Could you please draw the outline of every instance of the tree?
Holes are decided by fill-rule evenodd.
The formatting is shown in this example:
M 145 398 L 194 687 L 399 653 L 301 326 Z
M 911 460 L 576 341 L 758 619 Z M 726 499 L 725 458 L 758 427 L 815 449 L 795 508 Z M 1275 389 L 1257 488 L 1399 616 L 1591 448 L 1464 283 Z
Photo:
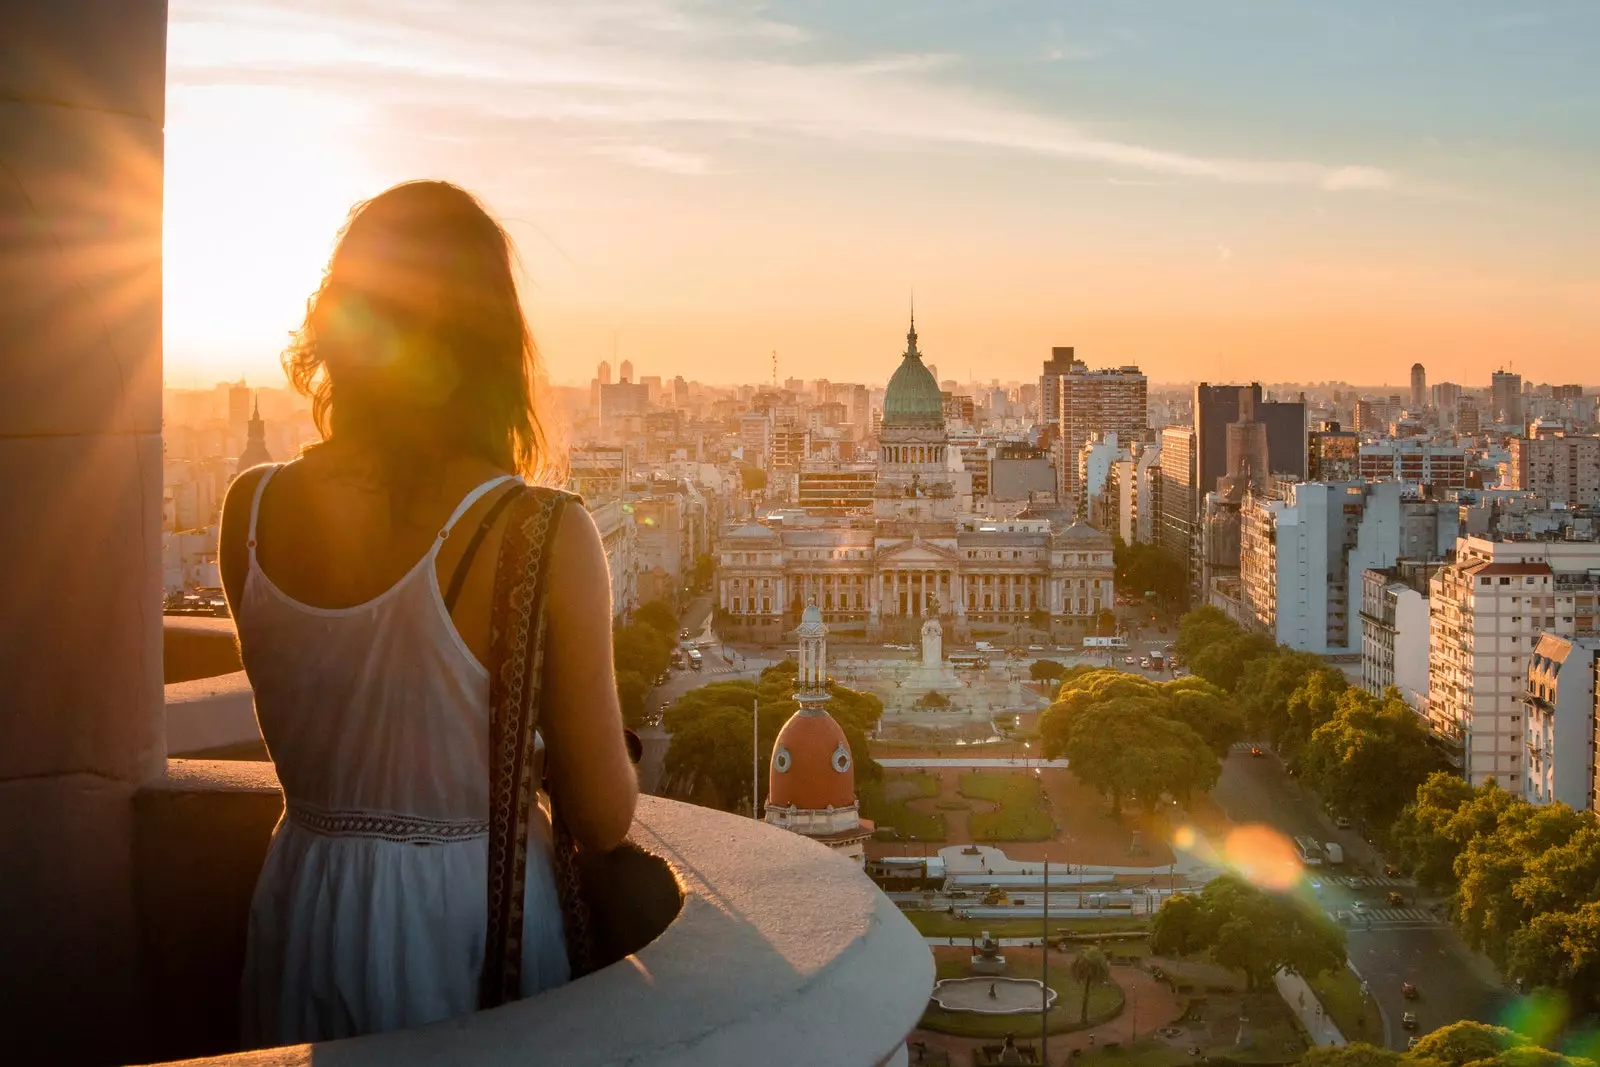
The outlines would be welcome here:
M 703 553 L 697 556 L 694 561 L 691 574 L 691 585 L 697 590 L 704 590 L 709 587 L 715 572 L 716 562 L 711 555 Z
M 1491 804 L 1510 801 L 1511 796 L 1490 783 L 1477 790 L 1453 772 L 1440 771 L 1429 776 L 1417 790 L 1416 797 L 1401 813 L 1391 830 L 1391 839 L 1399 857 L 1424 890 L 1437 893 L 1456 885 L 1455 861 L 1476 829 L 1472 815 L 1457 819 L 1464 811 L 1482 801 Z M 1490 829 L 1499 822 L 1495 814 L 1488 825 Z M 1469 830 L 1465 837 L 1461 836 L 1462 830 Z
M 1178 634 L 1173 647 L 1176 654 L 1191 663 L 1196 655 L 1212 645 L 1229 640 L 1242 634 L 1242 629 L 1220 609 L 1207 605 L 1185 614 L 1179 621 Z
M 1453 1067 L 1494 1059 L 1502 1052 L 1513 1048 L 1532 1045 L 1528 1039 L 1506 1027 L 1494 1026 L 1470 1020 L 1461 1020 L 1434 1031 L 1420 1038 L 1408 1058 L 1414 1060 L 1431 1060 Z
M 1349 687 L 1349 683 L 1339 671 L 1324 667 L 1311 672 L 1291 694 L 1285 704 L 1278 731 L 1273 734 L 1273 740 L 1287 756 L 1292 766 L 1298 768 L 1300 754 L 1316 729 L 1332 719 L 1337 713 L 1340 699 Z
M 679 617 L 670 603 L 662 599 L 654 599 L 643 604 L 634 612 L 633 621 L 651 628 L 664 637 L 670 643 L 676 640 Z
M 1257 633 L 1241 633 L 1236 636 L 1206 645 L 1193 656 L 1184 657 L 1193 673 L 1230 692 L 1236 691 L 1248 663 L 1254 659 L 1274 652 L 1276 647 L 1270 637 Z
M 1361 1042 L 1340 1046 L 1315 1046 L 1307 1050 L 1299 1060 L 1299 1067 L 1399 1067 L 1408 1060 L 1400 1053 Z
M 1216 755 L 1190 726 L 1162 717 L 1159 701 L 1133 696 L 1120 696 L 1091 705 L 1073 716 L 1063 749 L 1079 779 L 1110 798 L 1113 812 L 1120 815 L 1122 800 L 1135 795 L 1146 810 L 1153 811 L 1163 792 L 1183 801 L 1213 787 L 1221 770 Z M 1041 730 L 1046 739 L 1046 755 L 1050 755 L 1050 735 Z
M 1213 880 L 1199 894 L 1189 912 L 1164 921 L 1159 911 L 1152 941 L 1164 952 L 1174 945 L 1190 951 L 1206 951 L 1217 964 L 1243 972 L 1249 991 L 1261 988 L 1277 971 L 1287 968 L 1309 977 L 1344 965 L 1344 933 L 1317 910 L 1306 908 L 1293 898 L 1267 892 L 1230 873 Z M 1174 901 L 1161 908 L 1162 913 L 1178 902 Z
M 653 626 L 638 621 L 615 627 L 613 654 L 615 668 L 619 671 L 634 671 L 652 680 L 667 670 L 671 659 L 672 639 Z
M 1044 659 L 1033 661 L 1030 667 L 1030 679 L 1037 681 L 1049 681 L 1061 678 L 1066 673 L 1066 669 L 1060 662 Z
M 1321 658 L 1310 653 L 1280 648 L 1268 655 L 1257 657 L 1246 664 L 1236 690 L 1237 700 L 1252 736 L 1271 738 L 1276 742 L 1283 736 L 1287 702 L 1311 673 L 1326 669 Z
M 744 491 L 749 492 L 764 490 L 767 486 L 767 476 L 765 471 L 758 467 L 751 465 L 745 465 L 740 467 L 741 484 Z
M 1456 900 L 1456 919 L 1466 942 L 1503 966 L 1507 962 L 1511 936 L 1535 916 L 1517 890 L 1540 856 L 1567 843 L 1593 816 L 1580 814 L 1562 804 L 1536 806 L 1520 801 L 1506 806 L 1494 832 L 1473 837 L 1455 863 L 1459 884 Z
M 1187 582 L 1183 566 L 1155 545 L 1139 542 L 1127 545 L 1118 538 L 1114 541 L 1113 562 L 1118 588 L 1137 600 L 1147 592 L 1155 593 L 1157 601 L 1169 606 L 1183 602 L 1187 596 Z
M 618 670 L 615 675 L 619 704 L 625 725 L 637 727 L 642 724 L 646 716 L 646 702 L 653 687 L 650 679 L 633 670 Z
M 1167 717 L 1190 726 L 1220 756 L 1225 755 L 1234 743 L 1245 736 L 1244 721 L 1235 702 L 1224 692 L 1204 679 L 1188 676 L 1165 683 L 1161 688 L 1167 707 Z
M 1070 966 L 1070 972 L 1073 978 L 1082 984 L 1083 988 L 1080 1011 L 1080 1023 L 1087 1023 L 1090 993 L 1093 986 L 1105 982 L 1110 974 L 1109 962 L 1104 952 L 1099 947 L 1091 946 L 1082 950 L 1072 962 Z
M 1156 913 L 1151 923 L 1151 950 L 1157 954 L 1172 957 L 1188 955 L 1203 951 L 1206 945 L 1203 933 L 1206 920 L 1200 897 L 1190 894 L 1171 897 Z
M 1314 729 L 1296 761 L 1306 778 L 1335 811 L 1361 821 L 1387 838 L 1388 830 L 1429 774 L 1446 769 L 1446 762 L 1421 725 L 1419 717 L 1392 691 L 1383 705 L 1365 691 L 1349 686 L 1339 697 L 1334 717 Z
M 1510 961 L 1506 971 L 1531 986 L 1565 990 L 1579 1013 L 1591 1013 L 1600 1008 L 1600 901 L 1590 900 L 1573 911 L 1553 911 L 1534 916 L 1531 922 L 1511 936 Z

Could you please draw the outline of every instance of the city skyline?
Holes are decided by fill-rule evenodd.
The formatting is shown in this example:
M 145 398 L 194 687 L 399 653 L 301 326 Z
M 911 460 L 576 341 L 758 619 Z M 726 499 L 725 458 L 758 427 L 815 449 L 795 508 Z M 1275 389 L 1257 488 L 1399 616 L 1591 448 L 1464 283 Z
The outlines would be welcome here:
M 405 177 L 449 177 L 478 192 L 507 221 L 526 265 L 529 312 L 553 381 L 582 383 L 611 354 L 708 382 L 762 379 L 775 348 L 785 376 L 841 378 L 894 352 L 908 290 L 917 289 L 929 357 L 947 377 L 1026 380 L 1051 345 L 1073 344 L 1093 367 L 1137 363 L 1153 382 L 1266 380 L 1288 361 L 1341 367 L 1343 377 L 1403 387 L 1412 362 L 1426 363 L 1433 379 L 1473 385 L 1509 363 L 1529 381 L 1563 381 L 1563 369 L 1588 358 L 1595 329 L 1594 195 L 1580 179 L 1595 161 L 1594 74 L 1581 60 L 1600 13 L 1573 4 L 1457 4 L 1449 21 L 1366 3 L 1340 6 L 1216 4 L 1191 14 L 1096 2 L 1064 15 L 1042 4 L 865 11 L 840 6 L 597 4 L 574 10 L 493 4 L 470 9 L 238 1 L 204 6 L 179 0 L 171 9 L 166 182 L 166 367 L 173 385 L 244 376 L 268 384 L 348 206 Z

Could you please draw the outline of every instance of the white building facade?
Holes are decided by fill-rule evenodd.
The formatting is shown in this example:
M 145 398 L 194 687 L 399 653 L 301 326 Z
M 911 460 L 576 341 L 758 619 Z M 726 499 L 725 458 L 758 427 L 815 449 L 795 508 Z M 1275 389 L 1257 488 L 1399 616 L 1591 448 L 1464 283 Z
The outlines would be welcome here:
M 1594 802 L 1596 664 L 1600 651 L 1600 636 L 1568 637 L 1544 633 L 1538 637 L 1529 663 L 1524 704 L 1527 710 L 1527 737 L 1528 765 L 1523 798 L 1534 804 L 1564 803 L 1578 810 L 1589 810 Z

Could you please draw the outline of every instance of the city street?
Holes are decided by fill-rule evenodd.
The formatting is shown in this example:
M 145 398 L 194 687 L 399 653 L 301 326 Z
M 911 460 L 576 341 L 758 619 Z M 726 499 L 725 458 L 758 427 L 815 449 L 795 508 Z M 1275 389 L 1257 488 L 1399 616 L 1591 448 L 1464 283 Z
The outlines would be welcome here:
M 1459 1019 L 1495 1020 L 1509 997 L 1486 960 L 1469 951 L 1442 921 L 1434 918 L 1411 884 L 1382 876 L 1382 861 L 1354 831 L 1339 831 L 1272 754 L 1256 758 L 1236 749 L 1224 762 L 1222 777 L 1212 796 L 1232 821 L 1266 823 L 1288 836 L 1310 836 L 1321 842 L 1340 842 L 1348 858 L 1343 873 L 1337 868 L 1313 869 L 1310 874 L 1318 898 L 1329 913 L 1345 912 L 1351 917 L 1346 926 L 1349 959 L 1376 999 L 1385 1018 L 1384 1044 L 1403 1051 L 1409 1033 L 1400 1026 L 1400 1015 L 1407 1010 L 1417 1013 L 1419 1034 Z M 1421 996 L 1410 1003 L 1402 998 L 1402 984 L 1414 982 Z M 1403 893 L 1405 906 L 1390 908 L 1385 899 L 1391 890 Z M 1359 863 L 1366 875 L 1356 876 L 1351 868 Z M 1378 1035 L 1355 1035 L 1349 1038 L 1374 1040 Z

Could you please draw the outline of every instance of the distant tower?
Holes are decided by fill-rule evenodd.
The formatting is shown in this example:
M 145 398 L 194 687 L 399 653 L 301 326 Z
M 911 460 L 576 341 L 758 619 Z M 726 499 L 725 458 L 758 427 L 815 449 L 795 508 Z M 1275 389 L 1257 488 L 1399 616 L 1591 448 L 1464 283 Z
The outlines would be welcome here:
M 799 664 L 794 693 L 798 709 L 780 730 L 772 754 L 765 822 L 811 838 L 864 864 L 864 842 L 872 835 L 873 825 L 860 819 L 854 788 L 853 758 L 841 726 L 827 713 L 828 693 L 826 667 L 826 626 L 814 599 L 807 605 L 796 633 L 799 643 Z
M 620 363 L 619 372 L 619 379 L 620 383 L 627 384 L 633 382 L 633 365 L 630 360 L 624 360 Z
M 253 411 L 247 423 L 247 444 L 237 460 L 236 474 L 260 465 L 273 463 L 272 458 L 265 445 L 264 422 L 259 415 L 259 397 L 256 396 Z
M 600 385 L 608 385 L 612 383 L 611 372 L 611 364 L 607 361 L 601 361 L 598 366 L 597 371 L 597 379 Z
M 1420 411 L 1427 406 L 1429 395 L 1427 389 L 1427 381 L 1425 367 L 1420 362 L 1413 364 L 1410 373 L 1410 405 L 1413 410 Z

